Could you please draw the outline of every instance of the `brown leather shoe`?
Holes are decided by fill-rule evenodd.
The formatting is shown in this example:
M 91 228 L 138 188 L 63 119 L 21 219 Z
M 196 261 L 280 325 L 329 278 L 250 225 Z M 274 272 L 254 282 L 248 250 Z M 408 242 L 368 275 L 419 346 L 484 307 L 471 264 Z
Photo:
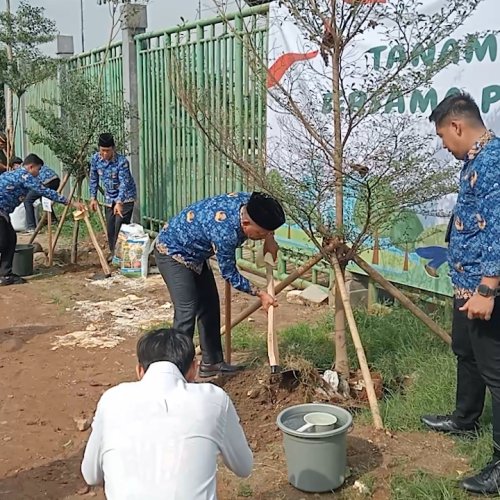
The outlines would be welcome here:
M 201 362 L 199 368 L 199 374 L 200 378 L 205 378 L 210 377 L 221 374 L 222 375 L 230 375 L 235 373 L 244 369 L 244 367 L 240 365 L 231 365 L 225 362 L 222 362 L 214 364 L 208 364 Z

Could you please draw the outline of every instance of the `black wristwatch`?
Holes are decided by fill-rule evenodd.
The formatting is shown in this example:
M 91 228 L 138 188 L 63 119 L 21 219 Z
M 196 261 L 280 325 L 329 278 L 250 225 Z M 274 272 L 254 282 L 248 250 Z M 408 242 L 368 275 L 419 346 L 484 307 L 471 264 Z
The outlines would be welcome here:
M 500 287 L 494 288 L 494 289 L 484 284 L 480 284 L 477 289 L 477 293 L 480 295 L 484 297 L 496 297 L 500 296 Z

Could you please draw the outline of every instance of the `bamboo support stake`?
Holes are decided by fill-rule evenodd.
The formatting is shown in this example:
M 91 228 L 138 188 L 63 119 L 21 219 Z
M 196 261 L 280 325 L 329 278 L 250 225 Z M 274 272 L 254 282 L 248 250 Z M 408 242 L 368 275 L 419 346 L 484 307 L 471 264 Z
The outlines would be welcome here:
M 67 216 L 69 210 L 76 190 L 76 183 L 72 188 L 68 200 L 69 204 L 65 206 L 55 234 L 53 239 L 52 252 L 54 255 L 57 243 Z
M 97 238 L 91 224 L 88 214 L 87 210 L 85 210 L 82 217 L 86 225 L 92 242 L 95 248 L 97 253 L 104 273 L 107 277 L 111 276 L 111 271 L 104 254 L 102 250 L 99 245 Z
M 48 235 L 48 265 L 50 268 L 53 264 L 53 259 L 52 238 L 52 213 L 51 211 L 47 212 Z
M 422 321 L 425 325 L 445 342 L 449 345 L 451 345 L 451 338 L 449 334 L 410 300 L 407 296 L 391 283 L 387 280 L 358 255 L 353 256 L 354 262 L 364 271 L 366 272 L 371 279 L 383 287 L 388 292 L 416 317 Z
M 44 212 L 33 234 L 32 234 L 28 243 L 32 244 L 42 228 L 46 220 L 47 216 L 46 212 Z M 66 173 L 57 191 L 59 193 L 61 193 L 64 188 L 69 180 L 70 176 L 68 173 Z M 74 193 L 74 188 L 73 191 Z
M 78 253 L 78 244 L 79 228 L 80 220 L 75 220 L 73 228 L 71 246 L 71 257 L 70 261 L 73 265 L 77 263 Z
M 225 337 L 225 358 L 227 363 L 230 364 L 231 362 L 231 325 L 231 284 L 227 281 L 225 281 L 225 314 L 224 318 L 226 334 Z
M 356 351 L 366 389 L 375 429 L 379 430 L 383 428 L 383 423 L 381 418 L 377 399 L 374 388 L 373 382 L 366 358 L 365 352 L 361 340 L 357 327 L 346 288 L 342 272 L 337 256 L 333 253 L 331 257 L 336 279 L 336 287 L 342 299 L 343 307 Z
M 99 219 L 102 226 L 104 235 L 105 235 L 106 239 L 108 239 L 107 225 L 106 224 L 102 211 L 101 205 L 99 204 L 97 212 L 98 216 Z

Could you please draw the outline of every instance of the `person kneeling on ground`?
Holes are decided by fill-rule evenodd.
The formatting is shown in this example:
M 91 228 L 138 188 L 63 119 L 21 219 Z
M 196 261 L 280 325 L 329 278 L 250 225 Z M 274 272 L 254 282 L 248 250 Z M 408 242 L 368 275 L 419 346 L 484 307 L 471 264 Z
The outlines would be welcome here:
M 247 239 L 264 240 L 264 252 L 269 252 L 276 258 L 278 248 L 272 233 L 285 222 L 285 214 L 278 201 L 266 194 L 241 192 L 211 197 L 188 206 L 162 229 L 158 237 L 155 252 L 156 262 L 169 291 L 174 307 L 174 328 L 193 338 L 196 320 L 198 325 L 202 355 L 200 367 L 200 377 L 209 377 L 217 374 L 234 372 L 240 368 L 224 362 L 220 333 L 220 308 L 218 291 L 209 260 L 215 254 L 223 278 L 238 290 L 259 297 L 265 310 L 276 303 L 275 298 L 254 286 L 240 274 L 236 266 L 236 251 Z
M 220 387 L 206 383 L 194 383 L 197 367 L 193 342 L 189 337 L 172 329 L 159 329 L 148 332 L 139 339 L 137 346 L 138 364 L 136 368 L 138 382 L 123 383 L 105 392 L 98 403 L 90 437 L 86 447 L 81 468 L 83 476 L 88 485 L 104 485 L 107 500 L 166 500 L 216 500 L 217 457 L 220 452 L 227 467 L 240 477 L 247 477 L 252 471 L 253 457 L 231 399 Z
M 41 195 L 53 201 L 67 205 L 70 203 L 66 198 L 55 191 L 45 187 L 38 179 L 40 169 L 40 165 L 34 163 L 30 163 L 15 170 L 4 173 L 0 177 L 0 286 L 25 283 L 25 280 L 12 272 L 12 267 L 17 241 L 17 236 L 10 219 L 10 215 L 30 191 L 36 191 Z M 71 205 L 78 209 L 83 209 L 83 204 L 74 201 Z
M 29 154 L 24 161 L 24 165 L 28 167 L 29 166 L 36 165 L 40 167 L 38 178 L 39 182 L 45 187 L 55 191 L 59 190 L 60 183 L 60 179 L 56 172 L 46 166 L 41 158 L 35 154 Z M 36 227 L 36 222 L 34 204 L 41 196 L 39 192 L 35 190 L 31 190 L 25 197 L 24 204 L 26 214 L 27 232 L 29 233 L 35 231 Z M 55 223 L 57 220 L 54 210 L 52 210 L 52 219 Z

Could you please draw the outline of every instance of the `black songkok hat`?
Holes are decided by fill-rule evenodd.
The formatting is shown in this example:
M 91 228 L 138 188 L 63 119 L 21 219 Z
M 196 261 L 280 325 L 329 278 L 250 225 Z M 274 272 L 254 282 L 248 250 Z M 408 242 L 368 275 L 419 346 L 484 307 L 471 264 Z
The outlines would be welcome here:
M 103 133 L 99 135 L 98 142 L 98 146 L 107 148 L 108 147 L 114 147 L 115 145 L 114 138 L 112 134 L 110 133 Z
M 275 230 L 285 223 L 285 213 L 280 203 L 275 199 L 267 194 L 259 192 L 253 192 L 247 204 L 247 212 L 249 216 L 257 225 L 266 230 L 271 231 Z

